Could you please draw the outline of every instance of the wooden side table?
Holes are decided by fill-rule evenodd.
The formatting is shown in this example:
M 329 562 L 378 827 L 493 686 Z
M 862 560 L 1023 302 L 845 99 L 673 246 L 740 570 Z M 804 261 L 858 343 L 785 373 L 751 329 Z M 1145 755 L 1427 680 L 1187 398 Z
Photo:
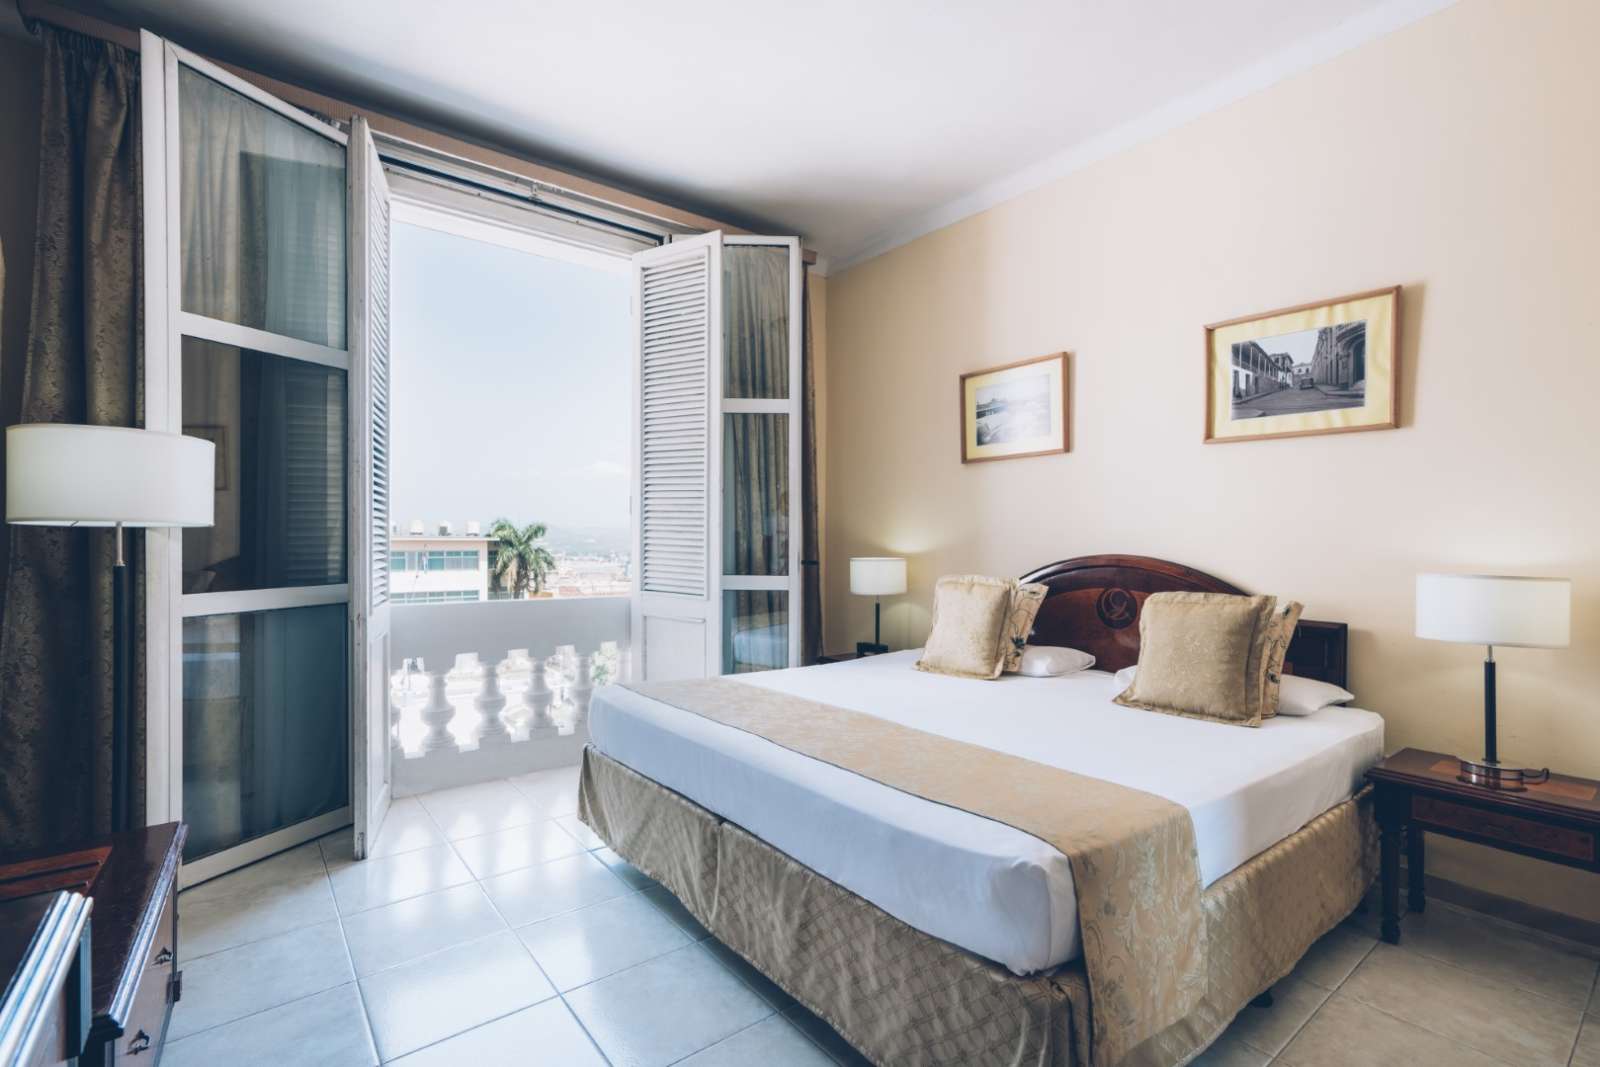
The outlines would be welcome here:
M 1436 833 L 1581 869 L 1600 872 L 1600 781 L 1552 774 L 1548 781 L 1517 792 L 1493 790 L 1458 780 L 1458 757 L 1409 747 L 1389 757 L 1367 774 L 1375 789 L 1376 814 L 1381 836 L 1382 937 L 1391 944 L 1399 943 L 1399 851 L 1403 835 L 1408 855 L 1408 909 L 1420 913 L 1424 908 L 1424 833 Z

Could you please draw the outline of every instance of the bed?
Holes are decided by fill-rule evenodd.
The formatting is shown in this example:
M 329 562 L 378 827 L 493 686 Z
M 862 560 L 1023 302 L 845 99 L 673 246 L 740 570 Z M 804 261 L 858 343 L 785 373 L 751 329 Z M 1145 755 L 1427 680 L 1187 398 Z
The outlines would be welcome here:
M 1035 624 L 1034 643 L 1070 645 L 1096 654 L 1098 670 L 1063 678 L 974 681 L 913 671 L 914 652 L 741 677 L 764 691 L 801 697 L 1165 797 L 1189 812 L 1200 869 L 1204 991 L 1186 1014 L 1113 1059 L 1097 1043 L 1072 866 L 1046 841 L 966 809 L 940 805 L 624 687 L 609 687 L 594 695 L 580 791 L 580 815 L 612 848 L 670 888 L 714 934 L 833 1026 L 875 1063 L 1182 1064 L 1205 1048 L 1245 1004 L 1290 970 L 1307 948 L 1354 907 L 1373 878 L 1375 833 L 1361 778 L 1383 753 L 1382 719 L 1370 712 L 1341 706 L 1249 730 L 1118 707 L 1112 672 L 1137 661 L 1138 609 L 1148 594 L 1163 590 L 1240 592 L 1225 582 L 1164 560 L 1098 555 L 1053 564 L 1025 576 L 1050 588 Z M 1287 657 L 1290 672 L 1344 684 L 1346 644 L 1343 624 L 1302 622 Z

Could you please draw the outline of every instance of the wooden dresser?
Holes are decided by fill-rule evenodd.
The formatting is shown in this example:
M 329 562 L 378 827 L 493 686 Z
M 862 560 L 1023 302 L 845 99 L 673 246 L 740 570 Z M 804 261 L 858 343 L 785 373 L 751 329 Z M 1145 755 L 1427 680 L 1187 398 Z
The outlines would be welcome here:
M 90 900 L 76 892 L 56 891 L 0 900 L 0 975 L 6 976 L 0 1003 L 0 1063 L 9 1067 L 47 1067 L 72 1062 L 83 1046 L 88 1027 L 89 991 Z
M 181 995 L 181 973 L 177 968 L 177 874 L 187 828 L 179 822 L 111 835 L 66 851 L 7 858 L 0 866 L 0 888 L 29 889 L 42 893 L 65 890 L 81 893 L 93 902 L 87 1031 L 79 1062 L 86 1067 L 152 1064 L 158 1062 L 172 1008 Z

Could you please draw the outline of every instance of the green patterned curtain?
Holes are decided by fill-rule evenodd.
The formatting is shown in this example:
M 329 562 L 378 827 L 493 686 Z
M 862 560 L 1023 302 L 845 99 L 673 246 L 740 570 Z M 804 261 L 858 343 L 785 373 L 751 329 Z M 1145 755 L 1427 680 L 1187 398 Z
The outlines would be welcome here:
M 28 344 L 24 359 L 21 421 L 133 426 L 142 419 L 142 225 L 138 55 L 116 45 L 45 27 L 36 247 Z M 113 545 L 109 531 L 9 526 L 10 558 L 0 638 L 0 849 L 47 846 L 104 833 L 110 826 L 112 658 L 111 584 Z M 135 594 L 134 696 L 131 764 L 132 820 L 142 824 L 144 788 L 144 685 L 142 540 L 134 535 L 127 540 Z

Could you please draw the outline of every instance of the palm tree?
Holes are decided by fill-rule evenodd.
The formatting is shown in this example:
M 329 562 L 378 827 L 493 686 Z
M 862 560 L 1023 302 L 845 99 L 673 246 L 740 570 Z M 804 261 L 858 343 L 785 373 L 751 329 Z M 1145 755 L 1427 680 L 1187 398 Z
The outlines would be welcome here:
M 534 522 L 520 528 L 509 519 L 499 518 L 492 523 L 489 535 L 497 543 L 493 577 L 504 586 L 509 586 L 515 599 L 525 598 L 531 585 L 533 594 L 543 593 L 547 575 L 557 567 L 554 557 L 542 542 L 547 534 L 546 524 Z

